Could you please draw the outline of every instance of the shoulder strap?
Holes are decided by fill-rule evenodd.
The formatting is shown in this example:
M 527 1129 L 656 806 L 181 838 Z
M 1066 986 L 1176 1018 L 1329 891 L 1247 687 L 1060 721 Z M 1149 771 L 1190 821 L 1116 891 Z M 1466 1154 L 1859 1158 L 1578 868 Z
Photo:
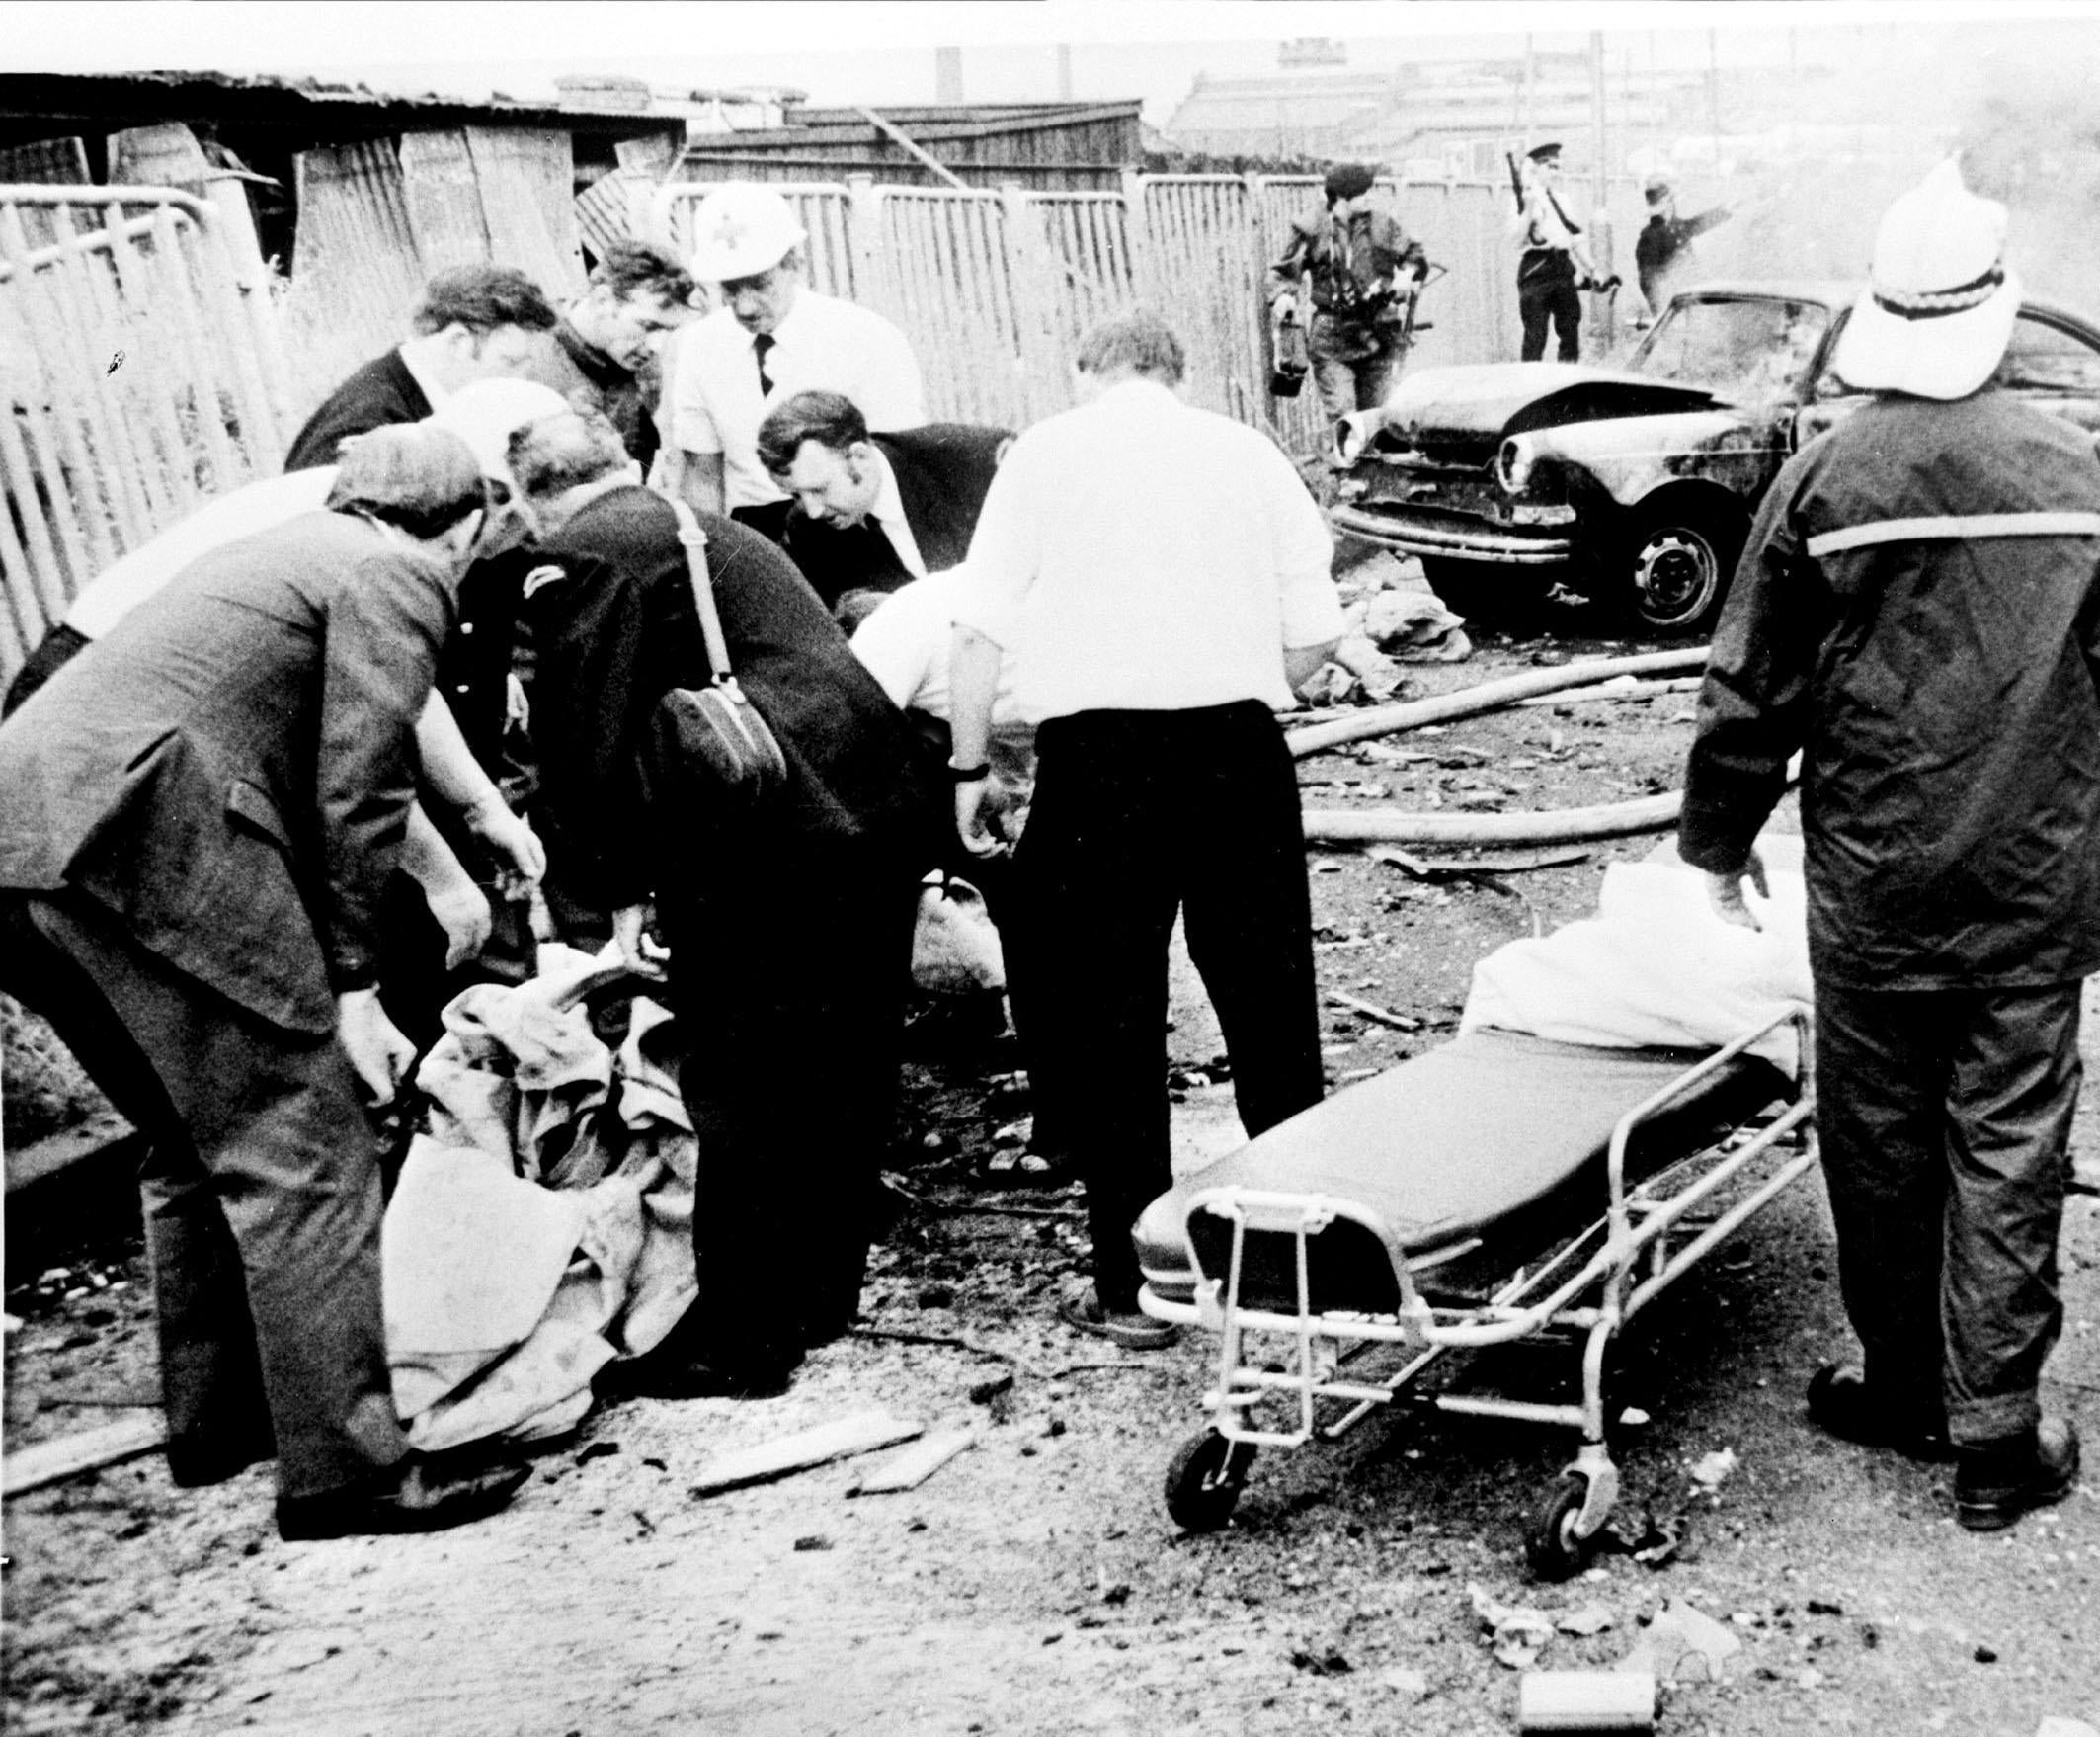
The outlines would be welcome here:
M 715 683 L 734 681 L 714 597 L 706 554 L 706 536 L 688 504 L 674 499 L 668 502 L 676 518 L 679 540 L 685 552 L 695 608 Z

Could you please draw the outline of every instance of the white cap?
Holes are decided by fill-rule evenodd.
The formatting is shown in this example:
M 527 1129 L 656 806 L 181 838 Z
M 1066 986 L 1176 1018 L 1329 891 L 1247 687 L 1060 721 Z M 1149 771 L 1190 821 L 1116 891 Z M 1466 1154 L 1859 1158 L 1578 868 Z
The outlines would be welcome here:
M 511 484 L 508 452 L 510 438 L 520 429 L 541 419 L 567 412 L 572 408 L 559 392 L 544 384 L 514 377 L 493 377 L 470 381 L 451 393 L 426 421 L 455 434 L 471 448 L 484 477 Z
M 691 218 L 694 249 L 689 268 L 696 279 L 716 283 L 751 277 L 771 269 L 806 239 L 806 232 L 783 197 L 770 189 L 754 183 L 730 183 L 702 198 Z
M 1946 401 L 1967 396 L 1988 380 L 2006 348 L 2021 299 L 2021 284 L 2003 265 L 2006 207 L 1969 193 L 1962 181 L 1958 158 L 1948 157 L 1916 188 L 1894 202 L 1878 230 L 1868 290 L 1855 305 L 1840 336 L 1830 366 L 1856 390 L 1898 392 Z

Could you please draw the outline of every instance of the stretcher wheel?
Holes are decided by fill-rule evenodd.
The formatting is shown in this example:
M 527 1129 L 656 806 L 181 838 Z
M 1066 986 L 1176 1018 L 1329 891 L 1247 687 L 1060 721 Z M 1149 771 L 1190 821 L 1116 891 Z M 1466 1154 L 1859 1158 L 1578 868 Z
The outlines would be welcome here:
M 1537 1511 L 1525 1544 L 1527 1563 L 1534 1576 L 1543 1581 L 1561 1581 L 1572 1577 L 1583 1567 L 1590 1554 L 1590 1540 L 1577 1536 L 1575 1527 L 1588 1496 L 1588 1480 L 1576 1472 L 1564 1473 Z
M 1199 1532 L 1218 1530 L 1227 1524 L 1244 1488 L 1256 1451 L 1251 1443 L 1230 1443 L 1214 1429 L 1201 1432 L 1184 1443 L 1170 1461 L 1166 1479 L 1166 1502 L 1171 1517 L 1184 1531 Z

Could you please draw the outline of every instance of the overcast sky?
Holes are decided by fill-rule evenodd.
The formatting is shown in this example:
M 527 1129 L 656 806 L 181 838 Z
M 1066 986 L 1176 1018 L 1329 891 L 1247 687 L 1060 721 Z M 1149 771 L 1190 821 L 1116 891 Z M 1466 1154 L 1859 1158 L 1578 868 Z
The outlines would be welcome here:
M 1073 94 L 1084 100 L 1144 99 L 1147 119 L 1161 125 L 1200 70 L 1214 77 L 1257 76 L 1275 69 L 1275 45 L 1286 37 L 1333 36 L 1352 44 L 1352 67 L 1390 66 L 1396 39 L 1413 39 L 1424 54 L 1475 52 L 1491 33 L 1511 39 L 1538 32 L 1541 46 L 1579 46 L 1587 31 L 1641 33 L 1645 57 L 1704 56 L 1713 30 L 1723 65 L 1771 57 L 1770 43 L 1805 38 L 1841 43 L 1845 26 L 1898 21 L 1924 29 L 1965 19 L 2090 19 L 2100 28 L 2100 0 L 1507 0 L 1491 7 L 1474 0 L 858 0 L 720 3 L 716 0 L 0 0 L 0 37 L 7 70 L 199 69 L 358 79 L 384 90 L 546 98 L 558 71 L 630 72 L 660 88 L 791 83 L 820 103 L 931 102 L 934 47 L 963 47 L 964 98 L 977 101 L 1049 100 L 1057 95 L 1058 45 L 1069 46 Z

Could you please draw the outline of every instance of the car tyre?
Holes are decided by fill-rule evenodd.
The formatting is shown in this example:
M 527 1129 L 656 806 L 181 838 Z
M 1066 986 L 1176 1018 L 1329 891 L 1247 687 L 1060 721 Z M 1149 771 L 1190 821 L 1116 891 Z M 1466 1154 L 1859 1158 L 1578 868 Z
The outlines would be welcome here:
M 1660 637 L 1692 637 L 1709 631 L 1720 613 L 1747 529 L 1716 509 L 1695 506 L 1671 507 L 1666 505 L 1638 514 L 1626 538 L 1620 565 L 1626 610 L 1636 628 Z

